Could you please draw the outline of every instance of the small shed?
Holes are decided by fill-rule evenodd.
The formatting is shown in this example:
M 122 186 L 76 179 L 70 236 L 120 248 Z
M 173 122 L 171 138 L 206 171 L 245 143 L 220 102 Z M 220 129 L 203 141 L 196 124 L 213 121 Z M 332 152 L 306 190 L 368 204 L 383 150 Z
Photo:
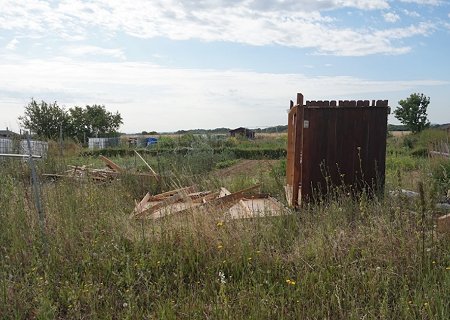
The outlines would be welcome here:
M 376 100 L 313 101 L 304 101 L 303 95 L 298 93 L 296 106 L 291 100 L 288 118 L 288 146 L 286 170 L 287 180 L 286 193 L 288 201 L 292 206 L 297 207 L 301 202 L 310 200 L 327 194 L 332 186 L 344 186 L 352 192 L 369 191 L 379 191 L 384 187 L 387 131 L 387 118 L 390 111 L 387 100 Z
M 12 131 L 10 131 L 7 127 L 6 130 L 0 130 L 0 138 L 13 138 L 18 136 L 18 134 Z
M 239 136 L 248 138 L 249 139 L 254 139 L 255 137 L 255 131 L 246 128 L 240 127 L 229 131 L 230 136 L 233 137 Z

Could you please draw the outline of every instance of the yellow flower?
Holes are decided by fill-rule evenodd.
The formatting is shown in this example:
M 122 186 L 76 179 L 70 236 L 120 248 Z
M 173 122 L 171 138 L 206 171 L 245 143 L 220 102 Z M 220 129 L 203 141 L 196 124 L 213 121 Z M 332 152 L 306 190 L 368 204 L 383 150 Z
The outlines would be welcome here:
M 426 302 L 425 301 L 424 306 L 428 306 L 428 303 Z
M 217 227 L 219 227 L 223 226 L 223 221 L 219 221 L 218 223 L 217 221 Z
M 432 264 L 436 264 L 436 261 L 432 261 Z
M 450 270 L 450 267 L 447 267 L 446 270 Z
M 218 250 L 219 248 L 219 250 L 223 248 L 223 246 L 222 245 L 218 245 L 217 248 Z
M 247 259 L 248 261 L 252 260 L 252 257 L 248 257 Z
M 286 282 L 289 286 L 290 285 L 294 286 L 296 283 L 294 280 L 287 279 Z

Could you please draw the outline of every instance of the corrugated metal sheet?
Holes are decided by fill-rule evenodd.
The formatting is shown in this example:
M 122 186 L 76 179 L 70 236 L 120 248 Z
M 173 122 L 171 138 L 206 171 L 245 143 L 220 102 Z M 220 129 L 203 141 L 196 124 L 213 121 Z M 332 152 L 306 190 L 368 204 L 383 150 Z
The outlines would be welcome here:
M 39 155 L 43 157 L 47 156 L 48 148 L 48 143 L 43 141 L 30 140 L 31 152 L 31 154 L 35 155 Z M 19 152 L 21 154 L 28 154 L 30 153 L 27 140 L 22 140 L 20 141 Z
M 89 149 L 103 149 L 113 147 L 115 147 L 119 145 L 119 138 L 89 138 L 88 145 L 89 145 Z
M 0 153 L 6 154 L 13 153 L 13 141 L 10 139 L 6 139 L 0 138 Z

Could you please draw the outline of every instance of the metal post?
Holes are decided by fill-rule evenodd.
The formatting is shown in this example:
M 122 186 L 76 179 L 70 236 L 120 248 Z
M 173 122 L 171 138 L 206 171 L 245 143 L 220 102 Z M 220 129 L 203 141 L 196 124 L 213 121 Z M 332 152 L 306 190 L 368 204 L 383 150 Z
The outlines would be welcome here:
M 38 177 L 37 177 L 35 165 L 33 158 L 31 147 L 30 137 L 28 133 L 27 138 L 27 143 L 29 151 L 28 162 L 31 170 L 32 182 L 32 186 L 34 195 L 35 205 L 38 212 L 39 223 L 41 234 L 42 239 L 44 244 L 44 249 L 47 253 L 47 244 L 45 232 L 45 214 L 41 202 L 41 194 Z
M 60 156 L 63 157 L 63 132 L 62 121 L 60 124 L 60 137 L 59 135 L 60 143 Z

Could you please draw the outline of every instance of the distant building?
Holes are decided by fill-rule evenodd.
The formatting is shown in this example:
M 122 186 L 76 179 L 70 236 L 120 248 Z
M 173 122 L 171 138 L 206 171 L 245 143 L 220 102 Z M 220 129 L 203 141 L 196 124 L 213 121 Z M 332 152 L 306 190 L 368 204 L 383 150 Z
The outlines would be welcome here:
M 18 136 L 18 134 L 12 131 L 10 131 L 7 127 L 6 130 L 0 130 L 0 138 L 13 138 Z
M 233 137 L 239 136 L 246 137 L 249 139 L 254 139 L 255 137 L 255 132 L 252 130 L 246 128 L 240 127 L 229 131 L 230 136 Z

